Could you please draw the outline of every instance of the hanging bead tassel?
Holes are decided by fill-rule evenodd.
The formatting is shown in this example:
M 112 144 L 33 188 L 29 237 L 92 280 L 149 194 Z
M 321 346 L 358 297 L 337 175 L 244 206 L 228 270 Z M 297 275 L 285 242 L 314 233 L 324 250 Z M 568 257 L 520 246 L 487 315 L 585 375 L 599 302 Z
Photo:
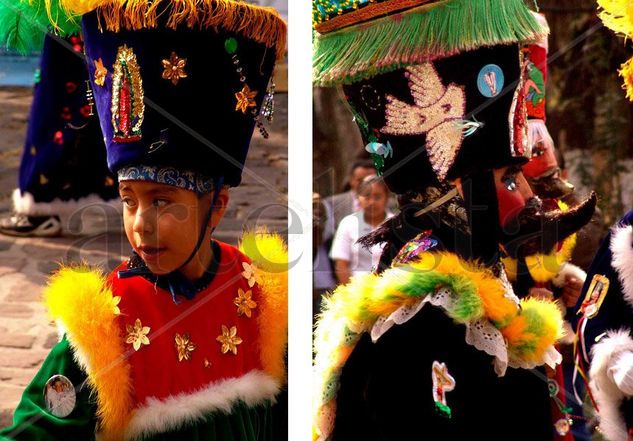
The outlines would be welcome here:
M 269 122 L 273 121 L 275 109 L 274 99 L 275 89 L 276 86 L 274 82 L 272 75 L 263 101 L 262 108 L 262 114 Z
M 90 85 L 90 81 L 86 79 L 87 90 L 86 88 L 86 93 L 87 103 L 90 108 L 90 111 L 89 116 L 93 116 L 94 114 L 94 105 L 95 107 L 94 95 Z

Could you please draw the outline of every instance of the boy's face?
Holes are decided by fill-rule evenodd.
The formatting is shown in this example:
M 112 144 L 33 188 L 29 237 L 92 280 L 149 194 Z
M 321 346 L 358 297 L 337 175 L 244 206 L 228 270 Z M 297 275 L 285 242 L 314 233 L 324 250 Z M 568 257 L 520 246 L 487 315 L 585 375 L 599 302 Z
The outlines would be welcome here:
M 204 218 L 210 207 L 212 195 L 210 194 L 200 197 L 194 192 L 167 185 L 144 181 L 125 181 L 120 183 L 119 190 L 124 207 L 124 226 L 128 241 L 154 274 L 166 274 L 179 268 L 188 258 L 196 245 Z M 215 210 L 209 226 L 216 226 L 225 210 Z M 222 206 L 226 204 L 226 190 L 222 190 L 220 200 Z M 183 270 L 192 265 L 200 264 L 195 257 Z

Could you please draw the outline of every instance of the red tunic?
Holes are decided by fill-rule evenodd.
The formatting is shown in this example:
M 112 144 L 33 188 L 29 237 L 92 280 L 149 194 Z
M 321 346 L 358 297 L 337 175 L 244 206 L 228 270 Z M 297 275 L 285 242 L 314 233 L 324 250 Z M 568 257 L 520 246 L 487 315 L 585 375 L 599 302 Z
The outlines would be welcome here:
M 251 309 L 251 317 L 239 313 L 235 302 L 240 288 L 244 293 L 251 292 L 253 301 L 258 304 L 261 290 L 256 282 L 251 288 L 244 274 L 243 262 L 250 264 L 250 260 L 234 247 L 220 242 L 221 258 L 217 272 L 212 282 L 191 301 L 179 296 L 181 303 L 175 304 L 170 293 L 156 286 L 141 276 L 118 280 L 117 271 L 127 269 L 127 262 L 118 267 L 109 277 L 114 296 L 120 296 L 118 323 L 124 340 L 130 336 L 130 330 L 139 318 L 142 327 L 150 327 L 147 336 L 150 344 L 142 344 L 136 351 L 131 342 L 125 344 L 131 368 L 131 382 L 136 406 L 142 405 L 148 397 L 164 398 L 183 393 L 191 393 L 221 379 L 240 377 L 253 370 L 262 370 L 258 346 L 257 305 Z M 223 334 L 223 325 L 229 332 L 233 326 L 237 329 L 236 336 L 242 343 L 236 343 L 237 355 L 230 351 L 222 353 L 222 343 L 216 339 Z M 180 352 L 188 354 L 189 358 L 180 360 L 176 342 L 176 334 L 182 337 L 189 335 L 189 342 L 195 346 Z

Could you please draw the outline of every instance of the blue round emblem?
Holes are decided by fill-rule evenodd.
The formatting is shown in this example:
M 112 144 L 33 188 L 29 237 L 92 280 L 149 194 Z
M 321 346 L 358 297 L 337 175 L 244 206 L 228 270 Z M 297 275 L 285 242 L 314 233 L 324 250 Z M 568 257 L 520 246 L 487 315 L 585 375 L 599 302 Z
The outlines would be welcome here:
M 490 64 L 485 66 L 480 70 L 477 81 L 478 88 L 481 94 L 489 98 L 497 96 L 503 89 L 505 78 L 502 70 L 498 65 Z

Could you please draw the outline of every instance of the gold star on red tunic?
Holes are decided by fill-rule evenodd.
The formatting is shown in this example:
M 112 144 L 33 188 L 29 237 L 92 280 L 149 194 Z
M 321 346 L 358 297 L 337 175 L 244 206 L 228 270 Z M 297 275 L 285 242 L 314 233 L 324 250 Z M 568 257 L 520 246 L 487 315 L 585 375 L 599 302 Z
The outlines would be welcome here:
M 175 334 L 175 344 L 178 354 L 178 359 L 180 363 L 184 360 L 190 360 L 191 356 L 191 353 L 195 350 L 196 346 L 192 343 L 188 334 Z
M 238 288 L 238 296 L 234 299 L 234 303 L 237 307 L 238 315 L 240 316 L 245 315 L 249 318 L 253 315 L 251 310 L 257 307 L 257 303 L 252 300 L 252 291 L 250 290 L 244 291 L 240 288 Z
M 127 335 L 126 343 L 132 344 L 135 351 L 139 350 L 142 344 L 149 345 L 150 341 L 147 335 L 150 331 L 150 327 L 142 326 L 141 320 L 137 318 L 133 326 L 128 324 L 126 325 Z
M 225 354 L 229 352 L 234 353 L 232 354 L 237 355 L 237 345 L 242 344 L 242 339 L 237 336 L 237 330 L 236 326 L 232 326 L 229 330 L 228 326 L 222 325 L 222 334 L 215 339 L 222 344 L 221 349 L 222 354 Z
M 243 89 L 235 94 L 237 101 L 235 110 L 240 111 L 245 114 L 248 110 L 248 108 L 257 106 L 254 98 L 258 95 L 258 91 L 251 91 L 248 85 L 244 84 Z

